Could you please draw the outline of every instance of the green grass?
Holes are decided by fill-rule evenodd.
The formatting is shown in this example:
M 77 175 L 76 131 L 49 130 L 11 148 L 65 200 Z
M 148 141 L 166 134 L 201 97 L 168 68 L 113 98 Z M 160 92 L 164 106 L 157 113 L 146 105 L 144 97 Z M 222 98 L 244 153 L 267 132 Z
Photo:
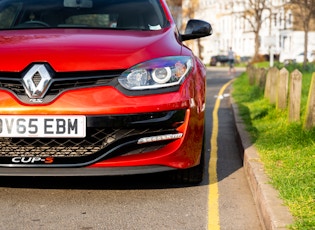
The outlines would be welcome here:
M 284 202 L 288 207 L 295 219 L 294 224 L 289 228 L 296 230 L 315 230 L 315 129 L 307 131 L 303 129 L 303 123 L 305 111 L 305 106 L 308 94 L 308 89 L 311 77 L 310 73 L 303 75 L 303 87 L 301 113 L 302 118 L 301 122 L 293 123 L 288 123 L 288 111 L 282 111 L 278 110 L 263 97 L 263 90 L 255 86 L 249 86 L 247 74 L 243 73 L 233 84 L 233 97 L 239 107 L 240 113 L 252 138 L 253 142 L 257 148 L 265 168 L 266 172 L 270 178 L 270 183 L 279 191 L 280 195 Z
M 256 66 L 254 67 L 264 68 L 268 68 L 270 65 L 270 63 L 266 61 L 265 62 L 261 62 L 253 64 Z

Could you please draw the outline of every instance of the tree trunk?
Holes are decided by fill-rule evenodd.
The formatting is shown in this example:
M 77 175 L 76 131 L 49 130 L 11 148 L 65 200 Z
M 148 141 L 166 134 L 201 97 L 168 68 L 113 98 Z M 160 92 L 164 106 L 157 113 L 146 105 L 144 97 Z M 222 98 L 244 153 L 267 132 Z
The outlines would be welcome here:
M 254 32 L 255 34 L 255 49 L 254 49 L 255 51 L 254 56 L 254 60 L 260 61 L 259 60 L 259 53 L 260 41 L 259 34 L 259 30 Z
M 202 47 L 200 39 L 197 39 L 198 51 L 198 57 L 201 59 L 203 59 L 202 53 L 203 49 L 203 47 Z
M 311 20 L 305 20 L 304 23 L 304 57 L 303 66 L 306 66 L 308 59 L 307 61 L 308 45 L 308 39 L 309 25 L 309 21 Z

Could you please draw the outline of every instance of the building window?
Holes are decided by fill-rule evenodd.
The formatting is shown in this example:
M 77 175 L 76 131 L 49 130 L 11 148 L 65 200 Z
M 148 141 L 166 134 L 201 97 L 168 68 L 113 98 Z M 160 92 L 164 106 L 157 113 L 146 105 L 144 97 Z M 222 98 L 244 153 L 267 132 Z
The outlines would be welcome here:
M 290 12 L 288 15 L 288 25 L 292 25 L 292 14 Z

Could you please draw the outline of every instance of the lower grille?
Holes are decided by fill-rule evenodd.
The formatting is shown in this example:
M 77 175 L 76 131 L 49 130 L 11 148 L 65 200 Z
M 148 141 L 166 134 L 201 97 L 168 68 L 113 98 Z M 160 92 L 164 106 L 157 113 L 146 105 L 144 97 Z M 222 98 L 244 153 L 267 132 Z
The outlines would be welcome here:
M 133 139 L 137 140 L 139 136 L 143 136 L 143 134 L 160 132 L 163 130 L 151 129 L 107 129 L 109 128 L 103 129 L 89 128 L 87 134 L 86 138 L 74 138 L 70 139 L 58 138 L 53 139 L 47 138 L 0 138 L 0 157 L 14 157 L 21 156 L 26 157 L 30 156 L 47 157 L 62 157 L 66 158 L 73 157 L 82 157 L 106 151 L 106 148 L 110 148 L 109 144 L 114 144 L 119 141 L 121 142 L 125 139 L 131 140 Z M 160 145 L 156 146 L 138 146 L 137 151 L 131 148 L 129 150 L 125 150 L 119 155 L 130 154 L 133 152 L 142 152 L 155 150 L 161 147 Z
M 27 166 L 36 167 L 65 167 L 80 167 L 113 157 L 139 154 L 157 150 L 162 148 L 173 140 L 168 139 L 138 144 L 139 139 L 147 137 L 152 137 L 170 134 L 178 134 L 177 128 L 184 122 L 185 114 L 185 110 L 169 111 L 152 113 L 98 116 L 87 116 L 86 129 L 86 138 L 18 138 L 0 137 L 0 166 L 11 166 L 13 162 L 16 167 L 23 167 Z M 45 158 L 52 158 L 53 162 L 46 163 Z

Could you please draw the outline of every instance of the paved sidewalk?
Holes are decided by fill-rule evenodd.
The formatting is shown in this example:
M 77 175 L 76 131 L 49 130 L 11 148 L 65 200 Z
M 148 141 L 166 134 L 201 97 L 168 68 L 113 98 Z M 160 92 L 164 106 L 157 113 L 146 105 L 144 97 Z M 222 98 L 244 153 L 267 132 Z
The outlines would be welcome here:
M 269 184 L 267 175 L 264 172 L 264 167 L 256 150 L 255 146 L 251 143 L 249 133 L 245 129 L 245 125 L 242 120 L 239 116 L 238 108 L 236 104 L 232 101 L 232 107 L 234 115 L 236 127 L 236 133 L 239 146 L 241 150 L 244 154 L 243 158 L 244 166 L 245 173 L 253 194 L 253 195 L 263 227 L 267 230 L 279 230 L 288 229 L 287 226 L 293 223 L 293 218 L 287 207 L 283 205 L 283 201 L 279 197 L 278 191 L 276 190 Z

